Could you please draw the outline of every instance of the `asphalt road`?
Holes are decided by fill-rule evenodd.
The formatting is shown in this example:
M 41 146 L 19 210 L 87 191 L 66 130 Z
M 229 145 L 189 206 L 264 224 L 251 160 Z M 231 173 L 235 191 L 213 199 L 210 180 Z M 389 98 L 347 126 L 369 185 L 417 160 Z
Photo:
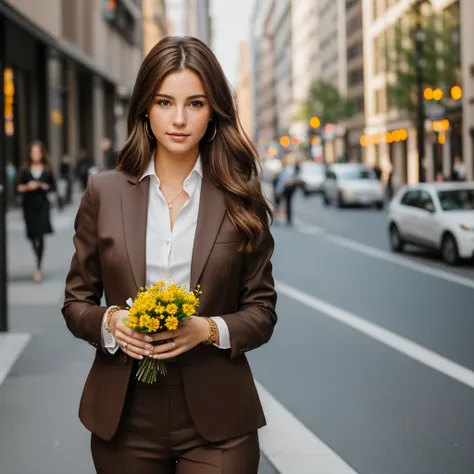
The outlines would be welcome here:
M 274 274 L 280 288 L 278 304 L 279 322 L 270 344 L 249 355 L 255 378 L 280 403 L 359 474 L 474 474 L 474 391 L 468 377 L 474 380 L 474 325 L 473 266 L 465 265 L 457 269 L 448 268 L 434 257 L 414 249 L 406 256 L 394 256 L 388 252 L 384 211 L 324 208 L 317 197 L 306 199 L 296 196 L 296 226 L 274 225 L 273 232 L 275 237 Z M 47 241 L 45 281 L 39 286 L 30 283 L 32 254 L 23 238 L 21 223 L 10 219 L 9 246 L 11 325 L 13 331 L 32 333 L 31 342 L 0 389 L 0 474 L 92 473 L 87 433 L 77 421 L 77 408 L 82 387 L 93 355 L 89 346 L 69 336 L 59 313 L 64 279 L 72 249 L 70 238 L 73 214 L 56 217 L 58 232 Z M 299 457 L 294 455 L 294 466 L 282 474 L 337 474 L 316 464 L 304 472 L 299 467 Z M 412 355 L 396 339 L 397 335 L 417 346 Z M 276 473 L 264 457 L 261 474 Z M 466 369 L 468 381 L 463 380 L 453 366 Z M 371 334 L 363 331 L 365 322 L 377 330 Z M 426 361 L 416 359 L 424 350 L 429 351 Z M 317 310 L 308 303 L 308 298 L 318 302 Z M 298 439 L 299 433 L 295 431 L 284 435 Z M 278 420 L 269 419 L 269 426 Z
M 309 306 L 291 294 L 279 292 L 278 311 L 280 320 L 271 343 L 265 349 L 251 354 L 252 367 L 259 382 L 311 431 L 328 445 L 359 474 L 474 474 L 474 388 L 456 378 L 456 370 L 443 372 L 444 363 L 454 362 L 474 380 L 474 292 L 470 284 L 474 275 L 472 263 L 453 270 L 437 260 L 436 256 L 413 249 L 405 256 L 393 256 L 388 251 L 385 211 L 325 208 L 317 196 L 306 199 L 298 195 L 295 199 L 296 224 L 292 229 L 282 225 L 274 227 L 276 246 L 274 265 L 277 280 L 333 308 L 359 318 L 353 327 Z M 416 344 L 416 355 L 425 349 L 429 350 L 435 365 L 424 363 L 391 346 L 398 335 Z M 374 338 L 360 330 L 366 321 L 380 328 L 381 339 Z M 461 281 L 450 280 L 450 275 L 461 275 Z

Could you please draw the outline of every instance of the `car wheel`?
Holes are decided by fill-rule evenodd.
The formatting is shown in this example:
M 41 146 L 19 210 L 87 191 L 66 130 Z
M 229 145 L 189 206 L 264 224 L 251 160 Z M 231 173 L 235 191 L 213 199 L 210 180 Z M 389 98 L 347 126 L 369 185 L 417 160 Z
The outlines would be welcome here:
M 311 194 L 310 193 L 307 189 L 305 185 L 302 186 L 302 191 L 304 196 L 307 197 Z
M 337 204 L 338 208 L 343 208 L 345 205 L 343 197 L 341 192 L 339 192 L 338 195 L 337 200 Z
M 453 235 L 447 232 L 443 238 L 441 249 L 442 257 L 444 261 L 448 264 L 453 266 L 458 265 L 460 261 L 457 243 Z
M 402 252 L 404 248 L 405 243 L 402 238 L 397 226 L 393 223 L 392 222 L 389 229 L 389 233 L 390 247 L 393 252 Z
M 329 200 L 325 192 L 323 190 L 323 204 L 326 206 L 330 205 L 329 204 Z
M 377 202 L 375 206 L 377 210 L 383 210 L 384 208 L 384 202 L 382 201 L 378 202 Z

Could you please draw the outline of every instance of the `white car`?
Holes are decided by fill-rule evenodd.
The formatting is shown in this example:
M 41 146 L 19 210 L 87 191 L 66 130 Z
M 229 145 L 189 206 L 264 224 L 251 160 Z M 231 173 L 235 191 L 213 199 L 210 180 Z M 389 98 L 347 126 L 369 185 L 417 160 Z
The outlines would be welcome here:
M 362 164 L 350 163 L 341 163 L 339 164 L 333 164 L 329 166 L 323 186 L 323 200 L 325 205 L 333 203 L 340 207 L 348 205 L 376 206 L 379 210 L 384 208 L 384 188 L 381 182 L 377 177 L 373 170 Z
M 303 193 L 307 196 L 311 194 L 316 193 L 322 192 L 322 186 L 325 179 L 326 172 L 325 171 L 325 166 L 321 163 L 317 163 L 313 161 L 303 161 L 300 166 L 300 172 L 299 176 L 301 189 Z
M 390 246 L 393 252 L 402 252 L 406 243 L 434 249 L 440 252 L 445 262 L 451 265 L 456 265 L 462 259 L 471 259 L 474 255 L 474 183 L 445 182 L 441 183 L 420 184 L 402 187 L 390 203 L 388 219 Z

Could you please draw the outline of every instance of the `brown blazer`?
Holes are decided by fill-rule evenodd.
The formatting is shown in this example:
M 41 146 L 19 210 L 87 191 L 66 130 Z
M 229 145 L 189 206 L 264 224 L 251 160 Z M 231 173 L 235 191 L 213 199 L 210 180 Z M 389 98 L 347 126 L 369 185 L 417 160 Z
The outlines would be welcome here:
M 277 319 L 275 309 L 276 297 L 270 259 L 275 244 L 268 228 L 261 246 L 249 255 L 237 251 L 242 236 L 227 217 L 224 193 L 208 180 L 204 169 L 199 210 L 191 266 L 191 289 L 199 283 L 202 291 L 199 315 L 222 317 L 229 327 L 231 350 L 223 350 L 211 345 L 200 345 L 180 356 L 184 387 L 190 411 L 199 433 L 208 441 L 220 441 L 252 432 L 265 425 L 265 419 L 245 353 L 262 345 L 270 339 Z M 101 324 L 106 307 L 99 304 L 104 293 L 107 307 L 113 305 L 124 306 L 127 298 L 135 296 L 139 288 L 145 285 L 146 262 L 145 258 L 149 176 L 139 183 L 138 178 L 119 171 L 108 171 L 91 177 L 82 199 L 75 223 L 74 245 L 76 249 L 66 281 L 65 300 L 62 311 L 68 327 L 74 336 L 83 339 L 97 348 L 94 361 L 85 385 L 78 415 L 85 426 L 102 439 L 110 440 L 117 431 L 134 363 L 119 350 L 112 356 L 102 347 Z

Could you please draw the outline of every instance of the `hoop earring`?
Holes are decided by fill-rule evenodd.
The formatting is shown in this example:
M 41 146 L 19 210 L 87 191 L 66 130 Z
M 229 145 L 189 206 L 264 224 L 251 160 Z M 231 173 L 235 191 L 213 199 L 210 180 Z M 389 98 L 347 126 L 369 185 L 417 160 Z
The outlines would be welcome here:
M 210 140 L 207 141 L 207 143 L 211 143 L 215 138 L 217 134 L 217 124 L 214 124 L 215 127 L 213 135 Z
M 148 120 L 145 120 L 144 127 L 147 135 L 151 140 L 155 140 L 156 137 L 153 134 L 150 129 L 150 125 Z

